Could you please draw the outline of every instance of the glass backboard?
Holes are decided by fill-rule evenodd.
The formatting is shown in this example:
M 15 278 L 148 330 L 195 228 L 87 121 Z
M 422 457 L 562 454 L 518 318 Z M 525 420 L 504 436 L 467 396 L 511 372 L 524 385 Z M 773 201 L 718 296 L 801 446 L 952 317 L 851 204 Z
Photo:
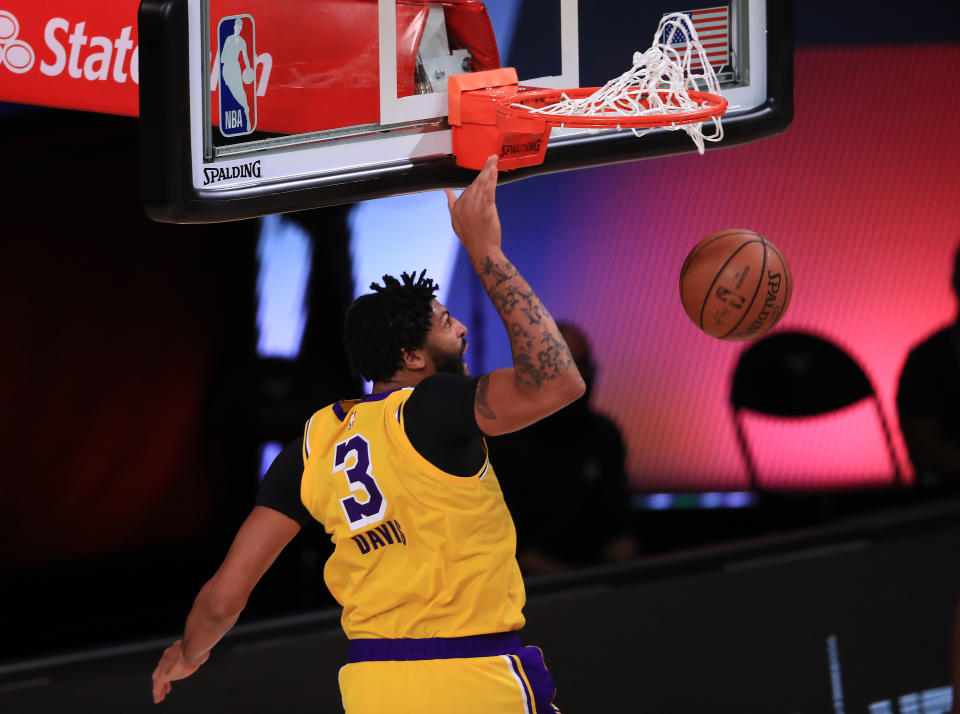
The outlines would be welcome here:
M 450 75 L 515 66 L 521 85 L 558 88 L 598 86 L 630 68 L 633 52 L 647 50 L 662 15 L 682 11 L 702 16 L 698 29 L 731 108 L 724 119 L 726 138 L 720 146 L 737 144 L 781 131 L 792 118 L 792 52 L 790 8 L 775 0 L 732 0 L 693 6 L 671 1 L 626 4 L 608 0 L 581 4 L 576 0 L 460 0 L 435 3 L 409 0 L 143 0 L 140 11 L 140 113 L 143 130 L 143 189 L 146 211 L 155 219 L 181 222 L 230 220 L 424 190 L 467 185 L 474 173 L 454 165 L 446 85 Z M 627 131 L 554 130 L 542 165 L 501 173 L 501 182 L 543 173 L 694 150 L 687 137 L 660 130 L 639 140 Z

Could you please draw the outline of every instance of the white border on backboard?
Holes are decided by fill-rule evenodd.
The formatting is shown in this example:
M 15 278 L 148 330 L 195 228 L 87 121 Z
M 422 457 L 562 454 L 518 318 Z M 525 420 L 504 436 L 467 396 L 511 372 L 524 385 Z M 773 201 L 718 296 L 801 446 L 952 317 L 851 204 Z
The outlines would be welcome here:
M 306 179 L 359 173 L 372 168 L 402 171 L 408 169 L 415 157 L 452 153 L 451 130 L 439 130 L 379 138 L 374 141 L 329 141 L 320 146 L 315 145 L 269 149 L 252 146 L 249 152 L 205 161 L 203 140 L 206 129 L 204 121 L 203 75 L 210 72 L 209 58 L 203 59 L 203 34 L 211 31 L 203 22 L 204 5 L 210 0 L 188 0 L 190 118 L 192 178 L 194 187 L 202 194 L 274 184 L 290 185 Z M 750 77 L 746 86 L 723 90 L 733 114 L 760 106 L 766 99 L 767 64 L 765 0 L 747 0 L 750 12 Z M 573 13 L 562 23 L 562 73 L 560 77 L 525 80 L 532 84 L 562 88 L 579 86 L 577 51 L 576 0 L 560 0 L 563 13 Z M 395 30 L 388 35 L 395 38 L 389 54 L 393 61 L 393 70 L 380 75 L 394 78 L 391 98 L 401 112 L 436 112 L 439 104 L 440 112 L 429 116 L 446 116 L 447 93 L 441 93 L 396 99 Z M 205 169 L 221 168 L 229 170 L 250 167 L 256 162 L 258 177 L 239 169 L 237 178 L 205 183 Z M 554 129 L 550 143 L 562 143 L 564 139 L 589 133 L 587 129 Z M 649 37 L 638 37 L 638 49 L 645 49 L 656 28 L 649 28 Z M 379 0 L 382 13 L 384 4 L 394 6 L 389 0 Z M 416 102 L 406 102 L 422 99 L 429 104 L 421 105 Z M 392 15 L 395 28 L 395 7 Z
M 734 114 L 739 110 L 749 110 L 763 104 L 766 99 L 767 85 L 767 29 L 766 4 L 765 0 L 746 0 L 748 6 L 749 28 L 749 75 L 744 78 L 746 85 L 723 90 L 723 95 L 728 101 L 730 108 L 727 114 Z
M 448 97 L 447 91 L 399 98 L 397 94 L 396 7 L 396 0 L 378 0 L 379 14 L 380 118 L 380 124 L 391 124 L 448 116 Z M 520 77 L 520 83 L 549 88 L 566 88 L 579 87 L 579 41 L 577 0 L 559 0 L 561 45 L 561 75 L 531 78 Z

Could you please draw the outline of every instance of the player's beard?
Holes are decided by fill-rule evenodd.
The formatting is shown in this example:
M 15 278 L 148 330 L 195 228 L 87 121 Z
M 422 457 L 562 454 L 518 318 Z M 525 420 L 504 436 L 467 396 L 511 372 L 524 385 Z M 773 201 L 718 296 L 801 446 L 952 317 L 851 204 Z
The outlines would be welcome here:
M 466 374 L 466 365 L 463 358 L 465 343 L 461 342 L 459 347 L 453 351 L 447 352 L 428 346 L 426 350 L 433 361 L 438 373 Z

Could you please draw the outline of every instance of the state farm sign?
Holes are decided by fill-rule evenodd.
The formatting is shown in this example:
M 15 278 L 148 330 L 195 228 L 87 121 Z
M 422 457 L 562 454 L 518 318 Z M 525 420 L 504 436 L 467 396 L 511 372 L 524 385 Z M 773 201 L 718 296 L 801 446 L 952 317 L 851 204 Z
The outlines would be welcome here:
M 138 2 L 116 0 L 110 3 L 92 4 L 76 9 L 84 15 L 70 16 L 66 13 L 43 17 L 43 10 L 27 4 L 15 9 L 0 8 L 0 101 L 51 106 L 133 116 L 138 114 L 139 55 L 136 21 Z M 265 52 L 255 58 L 257 96 L 265 96 L 273 64 L 272 54 Z M 211 57 L 211 91 L 216 93 L 218 86 L 217 57 Z

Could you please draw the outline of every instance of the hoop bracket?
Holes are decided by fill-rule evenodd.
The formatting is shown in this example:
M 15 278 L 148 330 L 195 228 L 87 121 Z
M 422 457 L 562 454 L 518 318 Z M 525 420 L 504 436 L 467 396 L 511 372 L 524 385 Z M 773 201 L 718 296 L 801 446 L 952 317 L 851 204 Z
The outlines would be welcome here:
M 487 157 L 496 152 L 500 158 L 498 165 L 499 170 L 510 170 L 543 162 L 550 131 L 545 120 L 533 117 L 503 118 L 498 114 L 502 103 L 514 101 L 518 95 L 527 92 L 530 88 L 519 86 L 516 70 L 512 67 L 450 76 L 448 80 L 449 122 L 452 128 L 452 150 L 458 166 L 481 170 Z

